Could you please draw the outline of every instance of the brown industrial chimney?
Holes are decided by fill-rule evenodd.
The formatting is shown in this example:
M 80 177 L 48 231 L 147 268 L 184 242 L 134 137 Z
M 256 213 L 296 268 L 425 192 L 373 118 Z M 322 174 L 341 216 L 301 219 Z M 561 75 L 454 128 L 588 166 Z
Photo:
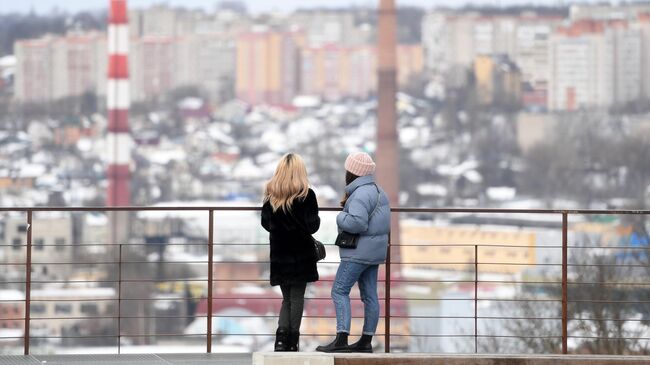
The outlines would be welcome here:
M 378 23 L 378 73 L 377 144 L 376 154 L 378 183 L 388 194 L 392 208 L 399 206 L 399 181 L 400 177 L 399 164 L 399 144 L 397 130 L 397 122 L 396 99 L 397 87 L 396 48 L 397 22 L 395 0 L 380 0 Z M 391 223 L 391 242 L 393 246 L 399 244 L 399 216 L 393 213 Z M 391 262 L 400 262 L 399 247 L 394 246 L 391 250 Z

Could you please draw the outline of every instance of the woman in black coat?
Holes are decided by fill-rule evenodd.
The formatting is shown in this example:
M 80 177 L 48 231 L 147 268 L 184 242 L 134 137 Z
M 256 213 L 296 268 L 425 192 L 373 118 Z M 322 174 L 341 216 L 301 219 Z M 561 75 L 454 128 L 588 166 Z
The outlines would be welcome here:
M 318 213 L 318 206 L 315 194 L 309 187 L 306 168 L 301 157 L 295 154 L 287 154 L 281 160 L 272 179 L 266 185 L 261 223 L 263 227 L 270 232 L 270 282 L 272 286 L 280 285 L 283 298 L 276 334 L 275 351 L 298 351 L 299 333 L 304 304 L 304 296 L 307 283 L 318 281 L 317 259 L 310 235 L 319 230 L 320 220 Z

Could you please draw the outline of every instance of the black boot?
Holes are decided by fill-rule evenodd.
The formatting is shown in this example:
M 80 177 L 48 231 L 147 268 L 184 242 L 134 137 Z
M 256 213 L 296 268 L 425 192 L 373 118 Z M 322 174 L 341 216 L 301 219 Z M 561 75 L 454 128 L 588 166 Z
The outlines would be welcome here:
M 274 349 L 275 352 L 284 352 L 289 351 L 289 330 L 285 328 L 281 327 L 277 329 L 275 342 Z
M 330 353 L 341 353 L 350 352 L 348 345 L 348 333 L 342 332 L 338 332 L 333 342 L 327 345 L 323 346 L 318 346 L 315 351 Z
M 299 350 L 299 343 L 300 333 L 297 331 L 292 331 L 289 333 L 288 350 L 288 351 L 293 352 L 298 352 Z
M 367 353 L 371 353 L 373 352 L 372 343 L 372 337 L 374 336 L 368 335 L 362 335 L 361 337 L 356 343 L 349 345 L 350 352 Z

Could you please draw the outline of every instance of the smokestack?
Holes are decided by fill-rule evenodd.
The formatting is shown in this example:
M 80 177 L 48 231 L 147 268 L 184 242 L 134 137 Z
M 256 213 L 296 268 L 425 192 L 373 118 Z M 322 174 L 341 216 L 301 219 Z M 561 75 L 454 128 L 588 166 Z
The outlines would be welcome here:
M 126 0 L 110 0 L 110 6 L 108 32 L 108 84 L 107 92 L 108 130 L 107 142 L 108 146 L 108 169 L 107 174 L 109 181 L 106 201 L 108 206 L 130 206 L 130 173 L 131 151 L 131 140 L 129 124 L 130 89 L 128 64 L 129 42 L 129 32 Z
M 380 0 L 378 23 L 378 74 L 377 145 L 376 154 L 378 182 L 386 192 L 390 199 L 391 207 L 397 207 L 399 203 L 399 181 L 400 177 L 399 164 L 399 150 L 397 126 L 396 95 L 397 91 L 396 68 L 396 33 L 397 22 L 395 0 Z M 395 245 L 399 244 L 400 235 L 399 224 L 399 216 L 393 213 L 391 223 L 391 243 Z M 391 262 L 399 262 L 401 258 L 399 247 L 392 247 L 391 252 Z

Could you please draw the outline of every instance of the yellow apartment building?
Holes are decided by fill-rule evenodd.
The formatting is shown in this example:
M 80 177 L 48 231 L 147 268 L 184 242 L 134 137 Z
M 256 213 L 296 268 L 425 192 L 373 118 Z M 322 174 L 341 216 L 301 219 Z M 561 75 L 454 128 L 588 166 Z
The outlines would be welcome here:
M 475 245 L 478 245 L 478 260 L 480 272 L 511 274 L 519 273 L 536 263 L 536 255 L 535 251 L 536 237 L 534 232 L 523 230 L 501 230 L 494 228 L 484 228 L 477 226 L 449 226 L 445 227 L 404 223 L 401 227 L 401 251 L 402 263 L 411 263 L 402 267 L 435 270 L 449 270 L 462 271 L 473 270 L 475 255 Z

